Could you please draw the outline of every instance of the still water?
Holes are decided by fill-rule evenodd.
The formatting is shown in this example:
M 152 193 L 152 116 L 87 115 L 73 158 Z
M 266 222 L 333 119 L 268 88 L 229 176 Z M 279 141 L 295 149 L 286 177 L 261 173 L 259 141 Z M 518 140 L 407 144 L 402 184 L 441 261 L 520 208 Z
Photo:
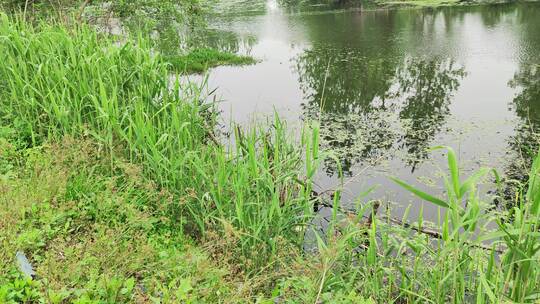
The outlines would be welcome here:
M 352 205 L 362 193 L 374 185 L 378 187 L 361 200 L 380 199 L 393 205 L 393 213 L 398 215 L 411 204 L 411 217 L 417 216 L 422 203 L 392 183 L 387 176 L 396 176 L 429 192 L 442 194 L 441 175 L 447 167 L 443 151 L 427 151 L 431 146 L 450 145 L 458 152 L 464 176 L 483 166 L 489 166 L 510 177 L 518 176 L 528 164 L 532 150 L 539 141 L 535 133 L 540 127 L 540 4 L 509 4 L 493 6 L 365 11 L 355 10 L 320 10 L 302 13 L 288 10 L 270 1 L 248 12 L 219 17 L 212 25 L 217 30 L 212 42 L 218 47 L 251 55 L 260 60 L 259 64 L 243 67 L 218 67 L 208 74 L 208 87 L 216 90 L 225 117 L 246 124 L 276 111 L 293 126 L 310 119 L 321 119 L 322 149 L 333 152 L 340 160 L 340 165 L 329 157 L 324 163 L 317 177 L 318 190 L 332 189 L 339 184 L 338 167 L 342 168 L 346 185 L 343 200 L 344 204 Z M 424 217 L 435 219 L 436 209 L 425 206 Z

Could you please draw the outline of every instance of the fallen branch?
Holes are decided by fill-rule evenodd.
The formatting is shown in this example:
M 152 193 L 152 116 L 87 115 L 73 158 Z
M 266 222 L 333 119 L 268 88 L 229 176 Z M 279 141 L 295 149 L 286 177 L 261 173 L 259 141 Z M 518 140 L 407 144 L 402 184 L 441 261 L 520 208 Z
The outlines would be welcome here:
M 438 231 L 427 228 L 422 228 L 404 221 L 386 216 L 382 219 L 384 219 L 391 223 L 401 226 L 405 228 L 413 230 L 419 233 L 421 233 L 437 239 L 443 239 L 443 234 Z M 466 241 L 465 243 L 473 247 L 474 247 L 486 250 L 493 250 L 501 255 L 504 251 L 504 248 L 498 247 L 491 247 L 486 245 L 480 244 L 476 244 Z
M 414 225 L 408 222 L 403 221 L 398 219 L 387 216 L 384 216 L 379 219 L 385 220 L 389 223 L 401 226 L 401 227 L 415 231 L 415 232 L 427 235 L 430 237 L 438 239 L 444 239 L 442 233 L 436 230 L 431 229 Z M 380 201 L 373 201 L 373 211 L 370 215 L 366 217 L 366 221 L 362 225 L 366 227 L 370 227 L 374 219 L 380 206 Z M 501 255 L 504 251 L 504 248 L 498 247 L 491 247 L 487 245 L 481 244 L 475 244 L 470 242 L 466 242 L 469 246 L 486 250 L 493 250 Z M 315 211 L 318 211 L 318 207 L 334 208 L 336 207 L 319 197 L 318 196 L 316 203 Z M 358 216 L 357 212 L 353 210 L 341 208 L 342 207 L 338 206 L 338 211 L 346 215 Z

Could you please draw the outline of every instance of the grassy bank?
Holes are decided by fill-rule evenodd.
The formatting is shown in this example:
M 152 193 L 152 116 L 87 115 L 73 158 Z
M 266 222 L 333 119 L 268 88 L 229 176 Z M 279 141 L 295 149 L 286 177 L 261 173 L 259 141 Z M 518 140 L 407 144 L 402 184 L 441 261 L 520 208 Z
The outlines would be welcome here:
M 227 148 L 213 143 L 215 118 L 211 105 L 201 104 L 197 89 L 188 90 L 177 82 L 171 85 L 168 66 L 160 56 L 152 56 L 142 40 L 118 47 L 84 27 L 75 29 L 70 33 L 61 27 L 45 25 L 30 27 L 23 22 L 11 22 L 4 16 L 2 24 L 1 68 L 3 98 L 0 112 L 4 125 L 16 125 L 24 144 L 33 146 L 51 138 L 88 136 L 102 143 L 108 151 L 111 167 L 117 154 L 126 157 L 130 162 L 144 165 L 144 174 L 155 182 L 157 186 L 172 193 L 172 202 L 168 207 L 171 224 L 195 236 L 204 236 L 208 228 L 230 224 L 242 231 L 242 241 L 239 245 L 245 256 L 257 248 L 257 254 L 249 262 L 258 265 L 276 251 L 280 236 L 299 244 L 301 235 L 293 229 L 304 224 L 309 218 L 297 215 L 309 209 L 310 179 L 302 177 L 301 151 L 286 139 L 285 131 L 279 120 L 274 121 L 272 133 L 254 128 L 237 134 L 235 146 Z M 304 146 L 312 147 L 311 138 L 305 138 Z M 308 160 L 307 165 L 312 172 L 313 160 Z
M 313 8 L 321 6 L 327 6 L 330 8 L 360 8 L 363 10 L 369 10 L 395 8 L 432 8 L 450 6 L 483 5 L 490 5 L 506 3 L 510 3 L 513 1 L 503 0 L 373 0 L 369 1 L 349 0 L 282 0 L 279 2 L 288 7 Z
M 101 32 L 117 35 L 120 41 L 127 35 L 135 36 L 140 35 L 154 38 L 148 40 L 154 50 L 163 54 L 161 58 L 169 64 L 170 70 L 183 74 L 201 73 L 218 66 L 248 65 L 257 62 L 251 57 L 209 47 L 198 39 L 206 30 L 206 20 L 211 14 L 212 4 L 204 0 L 187 0 L 175 1 L 171 0 L 149 1 L 142 1 L 138 0 L 110 2 L 98 0 L 92 1 L 77 0 L 55 1 L 34 1 L 0 0 L 0 11 L 24 15 L 29 22 L 38 23 L 44 20 L 62 20 L 67 24 L 83 22 L 96 28 Z
M 491 175 L 488 169 L 463 179 L 453 150 L 448 150 L 447 198 L 437 198 L 396 180 L 424 201 L 441 207 L 439 223 L 414 222 L 392 221 L 383 210 L 375 216 L 378 202 L 362 202 L 357 213 L 338 218 L 340 188 L 326 204 L 333 206 L 334 215 L 327 234 L 316 238 L 317 254 L 309 255 L 301 249 L 319 198 L 313 193 L 313 178 L 324 152 L 319 151 L 317 123 L 306 127 L 298 140 L 291 140 L 285 125 L 277 117 L 268 125 L 248 129 L 236 128 L 229 145 L 221 145 L 214 132 L 218 118 L 211 105 L 202 103 L 197 88 L 170 81 L 169 66 L 163 56 L 154 53 L 144 39 L 118 44 L 82 25 L 67 29 L 61 25 L 42 24 L 34 25 L 2 15 L 0 19 L 0 189 L 1 193 L 0 268 L 8 270 L 0 274 L 0 300 L 5 302 L 100 303 L 136 302 L 239 303 L 359 303 L 390 302 L 394 303 L 535 302 L 540 294 L 539 232 L 540 218 L 540 156 L 530 170 L 531 181 L 515 194 L 514 208 L 507 212 L 492 212 L 491 203 L 478 196 L 475 185 Z M 35 280 L 24 278 L 17 266 L 15 255 L 22 251 L 36 270 Z
M 0 241 L 2 248 L 0 252 L 0 303 L 101 303 L 199 301 L 216 302 L 223 296 L 241 299 L 234 286 L 234 281 L 225 278 L 231 272 L 214 264 L 202 250 L 193 246 L 192 241 L 170 232 L 162 210 L 168 198 L 152 184 L 145 182 L 138 167 L 120 158 L 115 158 L 112 173 L 109 160 L 100 150 L 102 146 L 89 140 L 83 141 L 65 138 L 52 144 L 46 144 L 23 150 L 4 138 L 0 140 L 1 161 L 0 202 Z M 17 250 L 29 256 L 36 272 L 36 280 L 29 280 L 20 273 L 14 259 Z

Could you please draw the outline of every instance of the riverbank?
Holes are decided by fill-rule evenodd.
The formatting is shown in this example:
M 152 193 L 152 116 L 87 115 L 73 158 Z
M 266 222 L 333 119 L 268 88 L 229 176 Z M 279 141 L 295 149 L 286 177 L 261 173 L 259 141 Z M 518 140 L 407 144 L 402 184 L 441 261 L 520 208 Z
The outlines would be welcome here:
M 406 7 L 415 8 L 425 8 L 448 7 L 466 6 L 489 5 L 497 5 L 511 3 L 515 3 L 515 1 L 499 0 L 492 1 L 488 0 L 410 0 L 388 1 L 383 0 L 379 1 L 375 1 L 376 5 L 380 8 L 402 8 Z M 524 2 L 535 2 L 537 1 L 531 0 L 521 1 Z
M 311 223 L 321 199 L 314 191 L 313 175 L 327 155 L 319 149 L 319 131 L 317 121 L 307 126 L 298 140 L 290 140 L 284 123 L 276 117 L 269 126 L 236 127 L 229 146 L 221 146 L 216 129 L 217 114 L 211 104 L 201 103 L 200 92 L 177 81 L 171 85 L 168 63 L 143 39 L 127 41 L 121 46 L 83 25 L 68 30 L 61 25 L 31 24 L 2 15 L 0 19 L 0 129 L 2 216 L 0 268 L 10 270 L 0 275 L 0 298 L 5 302 L 37 301 L 91 303 L 164 302 L 352 303 L 393 302 L 463 302 L 474 298 L 477 302 L 534 301 L 539 290 L 538 229 L 540 222 L 540 159 L 532 166 L 530 186 L 517 193 L 514 210 L 495 214 L 475 191 L 477 182 L 489 175 L 486 169 L 468 178 L 461 176 L 455 155 L 448 149 L 448 197 L 436 198 L 396 180 L 423 200 L 441 206 L 440 223 L 430 224 L 422 221 L 395 224 L 375 202 L 363 202 L 355 214 L 339 215 L 340 188 L 325 203 L 334 209 L 327 234 L 315 237 L 316 254 L 303 252 L 306 232 L 317 229 Z M 36 273 L 34 279 L 23 279 L 29 269 L 18 265 L 17 251 L 25 255 Z M 426 235 L 427 228 L 438 232 Z
M 194 245 L 193 241 L 170 229 L 166 218 L 162 218 L 164 194 L 141 176 L 141 168 L 120 158 L 115 158 L 113 168 L 101 150 L 102 146 L 93 141 L 69 138 L 25 149 L 3 137 L 0 140 L 1 172 L 0 191 L 0 239 L 2 249 L 0 255 L 0 302 L 5 303 L 136 303 L 159 302 L 170 303 L 178 301 L 213 303 L 224 297 L 240 302 L 244 296 L 234 288 L 242 279 L 227 277 L 231 270 L 217 265 L 203 249 Z M 35 273 L 33 281 L 20 271 L 17 253 L 24 253 Z
M 328 13 L 328 11 L 336 12 L 343 12 L 352 11 L 363 12 L 400 9 L 415 9 L 427 9 L 441 7 L 457 7 L 478 6 L 501 5 L 505 4 L 516 3 L 516 1 L 502 0 L 399 0 L 395 1 L 391 0 L 373 0 L 375 1 L 360 2 L 351 1 L 339 2 L 339 1 L 322 4 L 309 4 L 309 2 L 299 4 L 293 1 L 287 3 L 289 9 L 288 13 L 296 15 L 323 14 Z M 518 3 L 532 3 L 537 2 L 537 0 L 525 0 Z

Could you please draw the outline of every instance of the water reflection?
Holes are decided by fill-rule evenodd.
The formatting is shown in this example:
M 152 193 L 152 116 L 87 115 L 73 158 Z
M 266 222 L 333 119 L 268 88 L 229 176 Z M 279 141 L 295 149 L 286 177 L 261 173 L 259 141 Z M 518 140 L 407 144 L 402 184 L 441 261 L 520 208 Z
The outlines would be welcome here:
M 266 13 L 266 6 L 267 0 L 218 0 L 214 2 L 214 12 L 221 16 L 242 16 L 252 14 L 256 14 L 258 15 Z
M 365 57 L 344 56 L 332 59 L 312 50 L 304 53 L 297 58 L 297 67 L 301 86 L 305 95 L 304 116 L 309 119 L 319 119 L 321 123 L 322 144 L 326 150 L 333 151 L 340 161 L 340 165 L 346 175 L 352 175 L 352 167 L 359 162 L 372 162 L 393 156 L 392 150 L 406 151 L 405 160 L 413 173 L 417 164 L 428 157 L 428 150 L 436 133 L 444 127 L 446 118 L 450 113 L 449 106 L 452 94 L 458 89 L 460 81 L 465 75 L 465 70 L 450 59 L 435 59 L 407 58 L 398 63 L 383 59 L 370 60 Z M 326 160 L 326 172 L 332 176 L 338 167 L 333 158 Z
M 446 169 L 446 161 L 441 153 L 426 152 L 429 147 L 442 144 L 455 147 L 465 176 L 482 166 L 495 167 L 501 172 L 525 172 L 531 152 L 535 150 L 538 142 L 534 130 L 539 130 L 538 69 L 531 66 L 539 63 L 540 37 L 540 6 L 536 3 L 489 6 L 446 8 L 421 10 L 339 11 L 289 14 L 290 9 L 271 6 L 261 7 L 262 14 L 255 16 L 248 13 L 238 17 L 226 16 L 218 27 L 237 33 L 239 40 L 250 35 L 257 38 L 251 54 L 261 60 L 260 64 L 247 67 L 223 67 L 215 69 L 209 77 L 210 88 L 217 88 L 224 102 L 220 105 L 229 118 L 249 124 L 254 113 L 259 117 L 277 112 L 297 126 L 302 124 L 301 119 L 320 119 L 323 150 L 332 150 L 339 161 L 327 158 L 323 171 L 317 174 L 317 183 L 322 190 L 332 188 L 340 182 L 336 177 L 338 163 L 350 177 L 361 173 L 357 179 L 349 179 L 343 200 L 347 203 L 373 185 L 382 185 L 367 198 L 384 199 L 404 208 L 410 203 L 420 203 L 388 180 L 388 175 L 394 175 L 433 193 L 443 193 L 438 173 Z M 436 216 L 436 210 L 423 209 L 424 215 Z
M 174 19 L 162 17 L 157 19 L 153 32 L 153 39 L 156 49 L 163 54 L 168 55 L 177 55 L 182 54 L 187 50 L 198 48 L 212 48 L 227 52 L 248 54 L 257 42 L 257 38 L 253 35 L 243 35 L 231 30 L 222 29 L 218 26 L 215 26 L 207 20 L 187 21 L 180 27 Z M 218 14 L 222 12 L 232 13 L 238 10 L 238 7 L 246 8 L 247 1 L 242 0 L 234 1 L 218 1 L 215 7 L 207 13 Z M 253 7 L 260 7 L 265 1 L 258 0 L 251 3 L 252 7 L 256 2 L 258 4 Z M 259 13 L 265 13 L 265 9 L 257 11 Z
M 384 108 L 388 93 L 391 87 L 396 70 L 396 64 L 390 59 L 371 58 L 361 54 L 342 49 L 336 49 L 323 47 L 305 51 L 296 60 L 296 66 L 299 76 L 299 83 L 307 101 L 311 103 L 317 103 L 323 111 L 336 114 L 363 113 L 375 111 L 379 107 Z
M 510 159 L 505 169 L 505 175 L 510 179 L 521 181 L 525 181 L 534 156 L 535 156 L 540 146 L 540 65 L 531 64 L 522 66 L 509 83 L 511 87 L 519 89 L 519 92 L 513 100 L 510 107 L 515 112 L 519 119 L 516 125 L 514 134 L 510 137 L 508 142 L 509 148 L 508 152 Z M 511 185 L 506 189 L 505 193 L 510 199 L 518 188 Z
M 244 35 L 242 36 L 232 31 L 226 31 L 213 28 L 206 28 L 197 35 L 194 35 L 190 40 L 189 48 L 199 48 L 203 47 L 216 49 L 227 52 L 236 53 L 250 53 L 252 48 L 257 42 L 256 36 L 250 35 Z
M 399 110 L 399 116 L 405 133 L 401 137 L 401 147 L 408 152 L 407 162 L 413 173 L 417 164 L 428 157 L 428 150 L 432 145 L 432 141 L 436 133 L 444 127 L 446 118 L 450 113 L 449 106 L 451 96 L 458 88 L 461 80 L 465 75 L 464 69 L 458 66 L 451 60 L 427 60 L 413 61 L 409 60 L 399 70 L 395 81 L 399 84 L 395 99 L 403 99 L 404 103 Z
M 514 76 L 509 82 L 509 86 L 517 91 L 515 96 L 509 106 L 509 109 L 515 113 L 518 119 L 515 128 L 514 134 L 509 137 L 507 155 L 508 159 L 504 172 L 507 178 L 519 181 L 524 181 L 528 178 L 528 174 L 533 158 L 540 147 L 540 54 L 537 49 L 540 49 L 540 35 L 537 34 L 540 30 L 540 19 L 536 18 L 537 14 L 534 10 L 517 10 L 516 13 L 517 18 L 523 26 L 521 33 L 522 42 L 525 52 L 522 52 L 519 57 L 521 61 L 518 69 Z M 505 192 L 507 198 L 514 198 L 517 187 L 509 185 Z
M 155 38 L 153 41 L 157 50 L 161 53 L 167 55 L 177 55 L 182 54 L 187 50 L 198 48 L 211 48 L 233 53 L 249 53 L 252 47 L 258 42 L 254 35 L 240 35 L 232 31 L 222 30 L 209 27 L 202 25 L 187 32 L 180 32 L 173 26 L 169 26 L 165 25 L 156 29 L 154 33 Z
M 304 117 L 309 118 L 317 117 L 321 119 L 324 147 L 333 151 L 341 161 L 340 165 L 346 175 L 352 175 L 356 164 L 373 163 L 379 160 L 393 158 L 398 150 L 404 164 L 414 173 L 418 164 L 428 157 L 427 149 L 431 146 L 434 136 L 443 128 L 450 111 L 449 107 L 452 94 L 456 92 L 465 73 L 463 67 L 456 64 L 453 59 L 454 45 L 447 40 L 442 44 L 438 42 L 441 25 L 453 37 L 453 25 L 457 19 L 463 18 L 463 13 L 455 10 L 423 10 L 419 11 L 389 11 L 382 13 L 365 14 L 361 13 L 335 14 L 301 18 L 312 46 L 293 60 L 304 97 Z M 326 160 L 326 170 L 329 175 L 335 174 L 337 164 L 332 160 Z

